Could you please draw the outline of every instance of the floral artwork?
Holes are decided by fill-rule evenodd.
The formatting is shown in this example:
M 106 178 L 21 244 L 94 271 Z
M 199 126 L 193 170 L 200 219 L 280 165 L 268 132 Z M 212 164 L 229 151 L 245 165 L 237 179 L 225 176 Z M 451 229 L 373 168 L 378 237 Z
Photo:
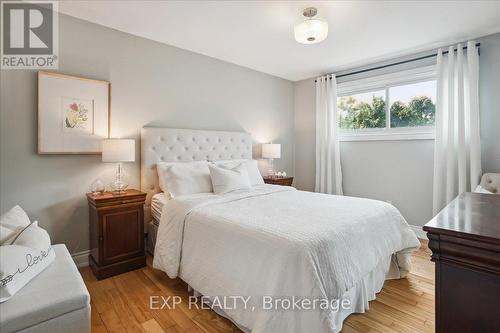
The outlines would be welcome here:
M 93 104 L 91 100 L 83 100 L 71 98 L 62 97 L 63 125 L 63 132 L 72 132 L 76 134 L 80 133 L 83 134 L 93 134 Z
M 61 73 L 38 71 L 38 154 L 101 154 L 101 141 L 109 137 L 110 103 L 110 82 L 106 81 L 67 75 Z

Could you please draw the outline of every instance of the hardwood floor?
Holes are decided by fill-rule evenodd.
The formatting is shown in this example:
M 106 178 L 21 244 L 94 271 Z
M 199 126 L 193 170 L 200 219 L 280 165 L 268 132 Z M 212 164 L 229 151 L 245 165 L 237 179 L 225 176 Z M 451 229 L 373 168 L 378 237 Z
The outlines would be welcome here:
M 80 270 L 91 296 L 92 310 L 91 317 L 92 333 L 110 332 L 129 332 L 166 333 L 185 332 L 189 333 L 240 332 L 230 321 L 218 315 L 211 310 L 188 308 L 188 295 L 186 283 L 178 279 L 171 280 L 163 272 L 151 269 L 150 258 L 147 267 L 103 280 L 97 281 L 87 266 Z M 407 333 L 434 332 L 434 265 L 429 259 L 431 254 L 426 242 L 422 242 L 422 248 L 414 254 L 412 270 L 407 279 L 386 281 L 383 289 L 370 304 L 370 310 L 363 314 L 352 314 L 344 323 L 343 333 L 386 333 L 403 332 Z M 182 297 L 183 301 L 175 310 L 159 310 L 150 309 L 150 295 L 177 295 Z

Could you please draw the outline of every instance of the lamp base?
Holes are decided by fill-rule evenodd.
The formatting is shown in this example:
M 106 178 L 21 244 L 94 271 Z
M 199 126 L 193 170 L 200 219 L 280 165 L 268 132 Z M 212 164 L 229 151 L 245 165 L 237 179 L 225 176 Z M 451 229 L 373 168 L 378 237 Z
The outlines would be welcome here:
M 128 184 L 123 181 L 122 173 L 121 168 L 121 163 L 118 163 L 118 166 L 117 171 L 115 177 L 115 181 L 112 183 L 110 185 L 113 194 L 121 194 L 125 193 L 128 186 Z
M 274 161 L 273 159 L 269 159 L 268 166 L 268 176 L 274 176 L 275 174 L 274 165 Z
M 116 181 L 110 184 L 112 191 L 113 194 L 121 194 L 125 193 L 128 186 L 128 184 L 122 181 Z

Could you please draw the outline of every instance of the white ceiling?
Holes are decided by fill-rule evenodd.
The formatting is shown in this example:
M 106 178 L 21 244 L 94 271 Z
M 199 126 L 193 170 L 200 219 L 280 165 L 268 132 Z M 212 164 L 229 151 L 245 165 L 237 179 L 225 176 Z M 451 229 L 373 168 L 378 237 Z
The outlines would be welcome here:
M 59 10 L 63 13 L 123 31 L 294 81 L 311 77 L 326 72 L 335 71 L 424 50 L 493 33 L 500 32 L 500 1 L 65 1 L 59 3 Z M 301 10 L 309 6 L 318 7 L 318 15 L 329 22 L 329 36 L 324 42 L 312 45 L 304 45 L 296 43 L 293 36 L 293 24 L 302 19 Z

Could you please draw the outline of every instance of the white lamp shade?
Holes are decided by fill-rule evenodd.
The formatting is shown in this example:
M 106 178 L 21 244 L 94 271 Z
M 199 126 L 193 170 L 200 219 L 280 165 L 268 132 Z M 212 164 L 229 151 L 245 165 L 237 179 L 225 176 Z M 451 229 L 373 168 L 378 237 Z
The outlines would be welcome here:
M 328 23 L 320 19 L 308 19 L 304 21 L 295 25 L 294 30 L 295 40 L 300 43 L 305 44 L 311 44 L 318 43 L 326 39 L 328 35 Z
M 262 144 L 262 157 L 265 158 L 280 158 L 281 156 L 281 144 Z
M 107 139 L 102 141 L 101 145 L 102 149 L 102 162 L 135 162 L 135 140 L 131 139 Z

